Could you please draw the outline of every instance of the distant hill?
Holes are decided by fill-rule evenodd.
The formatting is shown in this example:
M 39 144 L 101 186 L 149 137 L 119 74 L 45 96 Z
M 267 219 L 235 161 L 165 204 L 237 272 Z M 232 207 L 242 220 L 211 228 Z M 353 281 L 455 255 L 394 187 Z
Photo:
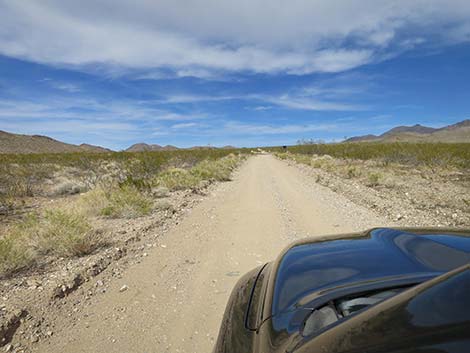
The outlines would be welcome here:
M 131 146 L 124 151 L 129 152 L 133 152 L 156 151 L 162 151 L 186 149 L 193 150 L 206 150 L 217 149 L 220 147 L 208 146 L 196 146 L 185 148 L 180 148 L 170 145 L 163 146 L 156 144 L 138 143 Z M 237 147 L 229 146 L 224 146 L 219 149 L 235 149 Z
M 152 151 L 173 150 L 177 150 L 178 148 L 174 146 L 171 145 L 161 146 L 157 144 L 138 143 L 131 146 L 124 151 L 129 152 L 139 152 Z
M 36 135 L 26 135 L 10 133 L 0 130 L 0 153 L 55 153 L 78 152 L 111 152 L 111 150 L 101 147 L 87 144 L 77 145 L 70 144 L 59 141 L 46 136 Z
M 470 142 L 470 119 L 467 119 L 458 123 L 438 128 L 427 127 L 419 124 L 411 126 L 401 126 L 395 127 L 378 136 L 369 134 L 370 135 L 359 136 L 346 139 L 344 142 L 368 142 L 372 141 L 383 142 L 446 142 L 454 143 L 461 142 Z

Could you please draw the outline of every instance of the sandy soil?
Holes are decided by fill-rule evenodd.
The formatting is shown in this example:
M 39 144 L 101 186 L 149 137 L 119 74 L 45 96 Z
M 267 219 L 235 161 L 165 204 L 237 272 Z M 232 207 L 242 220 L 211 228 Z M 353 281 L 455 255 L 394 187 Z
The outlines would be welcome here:
M 159 238 L 159 246 L 149 249 L 143 261 L 127 269 L 120 278 L 111 281 L 102 295 L 93 297 L 93 302 L 73 317 L 58 317 L 50 338 L 36 343 L 28 348 L 33 351 L 45 352 L 211 352 L 228 296 L 239 277 L 247 271 L 267 261 L 274 259 L 280 251 L 292 241 L 302 237 L 361 230 L 390 223 L 370 211 L 356 205 L 327 188 L 314 183 L 312 179 L 294 167 L 269 155 L 251 157 L 236 173 L 232 182 L 220 184 L 178 224 Z M 80 293 L 72 293 L 67 300 L 72 300 Z

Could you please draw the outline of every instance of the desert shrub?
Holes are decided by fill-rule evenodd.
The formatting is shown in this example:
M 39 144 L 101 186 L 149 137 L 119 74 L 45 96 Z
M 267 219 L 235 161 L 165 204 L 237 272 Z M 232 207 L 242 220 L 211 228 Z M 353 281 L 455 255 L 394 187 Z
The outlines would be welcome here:
M 54 209 L 47 211 L 40 215 L 30 215 L 20 222 L 9 228 L 4 236 L 0 241 L 0 274 L 4 275 L 27 267 L 33 264 L 42 255 L 49 255 L 65 257 L 80 256 L 90 253 L 102 244 L 100 237 L 92 228 L 88 221 L 83 215 L 69 211 Z
M 8 234 L 0 240 L 0 275 L 4 275 L 21 269 L 29 266 L 34 262 L 34 258 L 29 250 L 24 245 L 23 241 L 17 236 L 10 234 Z
M 279 158 L 282 159 L 288 159 L 290 157 L 288 152 L 275 152 L 274 155 Z
M 379 173 L 369 173 L 368 176 L 368 186 L 374 187 L 379 185 L 381 180 L 382 180 L 382 175 Z
M 297 155 L 293 155 L 293 159 L 298 163 L 306 164 L 307 165 L 311 165 L 312 160 L 310 156 L 299 154 L 295 154 Z
M 356 167 L 352 166 L 350 166 L 349 168 L 348 166 L 347 172 L 346 174 L 347 178 L 351 179 L 359 176 L 360 173 L 358 171 Z
M 106 188 L 102 187 L 98 187 L 82 195 L 71 207 L 79 213 L 90 217 L 103 216 L 110 218 L 134 218 L 150 214 L 153 208 L 153 203 L 151 199 L 135 187 L 127 185 L 113 185 Z
M 87 186 L 83 183 L 77 181 L 67 180 L 63 180 L 63 181 L 59 183 L 53 187 L 50 193 L 51 196 L 56 196 L 71 195 L 81 193 L 86 191 L 87 190 Z
M 101 215 L 102 210 L 109 205 L 108 194 L 103 187 L 97 187 L 83 194 L 74 202 L 69 207 L 76 212 L 85 216 L 97 216 Z
M 97 247 L 96 240 L 93 235 L 93 229 L 84 216 L 73 212 L 53 209 L 55 210 L 48 210 L 41 216 L 31 216 L 23 222 L 18 225 L 16 231 L 19 237 L 25 240 L 33 250 L 39 254 L 52 254 L 60 256 L 79 256 L 87 254 L 94 250 Z
M 312 161 L 311 166 L 315 168 L 322 168 L 323 164 L 324 164 L 324 160 L 319 159 L 315 159 L 313 160 Z
M 131 175 L 128 175 L 125 180 L 119 183 L 120 188 L 121 187 L 133 187 L 141 191 L 149 191 L 151 188 L 151 184 L 148 179 L 142 178 L 138 178 Z
M 169 168 L 158 175 L 154 180 L 154 184 L 157 186 L 163 186 L 171 190 L 180 190 L 184 189 L 193 188 L 199 184 L 202 179 L 198 176 L 191 173 L 187 170 L 179 168 Z
M 190 170 L 191 174 L 202 180 L 207 180 L 226 181 L 230 180 L 230 176 L 233 170 L 236 166 L 237 162 L 236 158 L 232 157 L 228 158 L 229 157 L 213 161 L 206 160 L 199 163 Z
M 136 188 L 132 186 L 121 186 L 104 193 L 108 204 L 100 210 L 101 215 L 112 218 L 134 218 L 150 214 L 153 208 L 153 203 L 151 199 L 142 193 Z

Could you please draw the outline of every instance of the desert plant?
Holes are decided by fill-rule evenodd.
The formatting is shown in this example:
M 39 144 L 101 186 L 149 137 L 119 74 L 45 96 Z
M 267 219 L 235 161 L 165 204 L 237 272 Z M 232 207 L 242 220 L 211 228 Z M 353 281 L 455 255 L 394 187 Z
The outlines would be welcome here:
M 157 186 L 162 186 L 166 187 L 171 190 L 180 190 L 184 189 L 193 188 L 197 186 L 200 182 L 202 180 L 200 176 L 191 173 L 187 170 L 180 168 L 169 168 L 158 175 L 154 180 L 154 184 Z
M 368 183 L 367 185 L 372 187 L 377 186 L 379 185 L 382 178 L 382 175 L 378 173 L 369 173 L 368 176 Z
M 8 234 L 0 240 L 0 275 L 4 275 L 30 266 L 33 262 L 34 258 L 31 252 L 26 247 L 21 239 L 14 235 Z
M 108 204 L 100 210 L 101 215 L 112 218 L 134 218 L 150 214 L 153 208 L 153 203 L 151 199 L 142 193 L 135 187 L 126 185 L 124 186 L 118 187 L 104 193 Z
M 83 183 L 77 181 L 67 180 L 63 180 L 52 188 L 51 193 L 50 191 L 51 196 L 55 196 L 70 195 L 81 193 L 86 191 L 87 190 L 87 186 Z
M 102 240 L 94 230 L 84 216 L 74 212 L 55 209 L 50 209 L 39 215 L 30 215 L 18 223 L 8 229 L 5 235 L 0 241 L 0 274 L 7 274 L 27 267 L 33 264 L 42 255 L 49 255 L 66 257 L 75 256 L 81 256 L 89 253 L 93 251 L 102 244 Z
M 293 146 L 289 147 L 291 155 L 299 154 L 310 155 L 330 155 L 334 158 L 364 160 L 374 160 L 381 161 L 385 164 L 394 163 L 413 165 L 418 165 L 435 166 L 440 167 L 445 166 L 468 170 L 470 163 L 470 143 L 405 143 L 401 142 L 391 143 L 363 142 L 365 143 L 343 143 L 321 144 L 313 144 Z M 273 147 L 266 150 L 286 155 L 288 153 L 283 153 L 281 147 Z
M 190 171 L 191 174 L 202 180 L 207 180 L 226 181 L 230 180 L 230 176 L 232 171 L 236 165 L 236 162 L 234 158 L 224 158 L 219 160 L 213 161 L 206 160 L 199 163 L 194 167 Z
M 54 209 L 52 210 L 47 210 L 43 216 L 32 216 L 27 220 L 18 226 L 18 230 L 22 238 L 28 241 L 29 245 L 39 254 L 54 254 L 60 256 L 79 256 L 90 253 L 96 248 L 97 242 L 93 235 L 93 229 L 84 216 L 73 212 Z
M 357 177 L 359 174 L 358 170 L 353 166 L 349 166 L 347 170 L 347 178 L 351 179 Z

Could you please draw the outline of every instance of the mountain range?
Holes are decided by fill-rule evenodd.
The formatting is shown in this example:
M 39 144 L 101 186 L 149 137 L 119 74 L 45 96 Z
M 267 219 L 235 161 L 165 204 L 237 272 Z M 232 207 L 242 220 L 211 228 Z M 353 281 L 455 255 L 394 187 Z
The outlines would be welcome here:
M 0 130 L 0 153 L 60 153 L 83 152 L 101 153 L 112 152 L 112 150 L 98 146 L 87 144 L 76 145 L 62 142 L 46 136 L 38 135 L 27 135 L 11 133 Z M 177 150 L 180 148 L 171 145 L 161 146 L 157 144 L 137 143 L 124 150 L 126 152 L 162 151 Z M 196 146 L 189 149 L 211 149 L 216 147 L 206 146 Z M 224 149 L 234 149 L 235 147 L 229 146 L 225 146 Z
M 380 135 L 374 135 L 370 134 L 348 138 L 343 142 L 371 142 L 375 141 L 380 142 L 447 142 L 451 143 L 466 142 L 470 142 L 470 118 L 457 123 L 439 128 L 434 128 L 425 126 L 418 124 L 411 126 L 397 126 L 387 131 Z
M 380 135 L 365 135 L 348 138 L 343 142 L 448 142 L 452 143 L 463 142 L 470 142 L 470 119 L 468 119 L 457 123 L 439 128 L 428 127 L 418 124 L 411 126 L 397 126 L 387 131 Z M 98 153 L 113 152 L 112 150 L 98 146 L 87 144 L 76 145 L 62 142 L 46 136 L 38 135 L 26 135 L 10 133 L 0 130 L 0 153 L 54 153 L 77 152 L 91 152 Z M 157 144 L 136 143 L 123 151 L 130 152 L 157 151 L 179 150 L 179 148 L 171 145 L 161 146 Z M 210 149 L 216 147 L 206 146 L 196 146 L 189 149 Z M 231 146 L 225 146 L 224 148 L 236 148 Z
M 107 152 L 111 152 L 111 150 L 103 147 L 86 144 L 77 145 L 65 143 L 46 136 L 36 135 L 26 135 L 10 133 L 0 130 L 0 153 L 52 153 L 75 152 L 95 152 L 100 153 Z

